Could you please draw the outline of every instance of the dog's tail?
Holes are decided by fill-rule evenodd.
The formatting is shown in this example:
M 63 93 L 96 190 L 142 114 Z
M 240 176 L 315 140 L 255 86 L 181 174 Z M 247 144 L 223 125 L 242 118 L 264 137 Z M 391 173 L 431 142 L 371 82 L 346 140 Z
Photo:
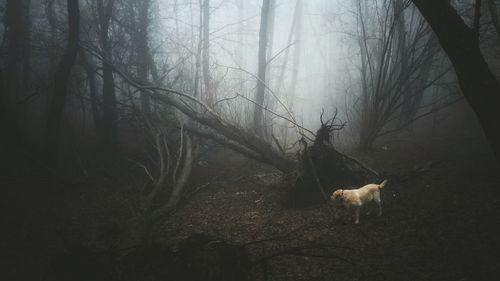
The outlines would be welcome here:
M 385 180 L 379 185 L 379 189 L 385 187 L 386 183 L 387 185 L 388 180 L 387 179 Z

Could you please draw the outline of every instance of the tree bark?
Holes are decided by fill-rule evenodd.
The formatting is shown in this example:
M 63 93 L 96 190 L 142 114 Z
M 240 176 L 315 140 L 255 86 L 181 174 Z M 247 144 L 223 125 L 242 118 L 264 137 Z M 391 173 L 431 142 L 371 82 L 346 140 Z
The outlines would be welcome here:
M 264 136 L 263 111 L 263 105 L 265 97 L 265 91 L 266 71 L 266 52 L 268 35 L 268 24 L 270 5 L 270 0 L 263 0 L 261 12 L 261 18 L 259 36 L 258 64 L 258 75 L 257 88 L 255 96 L 255 100 L 256 104 L 254 108 L 254 128 L 256 133 L 260 136 Z
M 454 67 L 455 71 L 457 75 L 460 87 L 466 99 L 476 114 L 494 153 L 497 159 L 500 160 L 500 130 L 498 130 L 498 123 L 500 119 L 500 85 L 489 68 L 481 53 L 480 48 L 476 42 L 474 33 L 472 29 L 466 25 L 460 16 L 447 0 L 412 0 L 434 31 L 438 38 L 442 47 L 447 54 Z
M 68 20 L 69 29 L 68 30 L 68 43 L 61 61 L 54 75 L 54 91 L 48 109 L 46 133 L 46 144 L 45 144 L 48 162 L 52 165 L 56 165 L 57 161 L 61 123 L 61 118 L 63 113 L 64 105 L 67 94 L 67 88 L 71 70 L 74 64 L 78 50 L 80 27 L 80 22 L 79 5 L 78 0 L 67 0 Z

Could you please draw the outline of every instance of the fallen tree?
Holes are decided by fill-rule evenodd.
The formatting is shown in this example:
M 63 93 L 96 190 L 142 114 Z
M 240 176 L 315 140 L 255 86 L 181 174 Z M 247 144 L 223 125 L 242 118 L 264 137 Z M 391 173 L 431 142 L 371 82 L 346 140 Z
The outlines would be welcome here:
M 133 79 L 132 76 L 114 66 L 113 69 L 126 83 L 135 88 L 137 93 L 147 94 L 150 98 L 158 103 L 174 108 L 189 118 L 191 122 L 185 122 L 184 128 L 191 133 L 220 143 L 254 160 L 273 166 L 285 174 L 285 182 L 293 187 L 287 196 L 292 205 L 308 205 L 326 200 L 331 189 L 340 186 L 348 186 L 362 184 L 379 179 L 378 174 L 359 161 L 335 150 L 330 140 L 333 131 L 342 129 L 346 124 L 335 124 L 338 120 L 336 115 L 325 123 L 323 121 L 323 111 L 320 116 L 321 126 L 315 134 L 304 128 L 295 122 L 293 116 L 289 118 L 270 112 L 293 124 L 302 136 L 303 148 L 296 159 L 291 157 L 275 146 L 258 136 L 251 130 L 247 130 L 224 120 L 216 111 L 197 97 L 175 90 L 147 83 Z M 91 54 L 99 56 L 99 54 L 87 48 Z M 307 140 L 311 141 L 313 145 L 308 144 Z
M 264 140 L 252 133 L 242 128 L 227 122 L 210 107 L 201 100 L 190 95 L 175 90 L 157 86 L 140 84 L 115 67 L 114 71 L 128 83 L 139 91 L 147 93 L 153 100 L 173 107 L 178 110 L 197 123 L 204 126 L 206 129 L 198 129 L 193 126 L 187 127 L 194 133 L 210 138 L 235 150 L 249 157 L 273 166 L 285 173 L 293 172 L 297 164 L 296 160 L 289 158 Z M 206 128 L 212 130 L 207 132 Z
M 378 173 L 357 160 L 336 150 L 330 140 L 331 132 L 342 129 L 346 124 L 335 124 L 337 114 L 324 124 L 322 118 L 323 112 L 320 117 L 321 125 L 314 137 L 313 143 L 310 147 L 306 140 L 306 136 L 301 131 L 304 148 L 297 159 L 291 158 L 255 134 L 240 127 L 227 122 L 204 102 L 190 95 L 174 90 L 152 85 L 141 85 L 119 70 L 114 70 L 130 84 L 142 92 L 147 92 L 153 100 L 174 107 L 201 126 L 186 126 L 187 130 L 196 135 L 213 140 L 234 150 L 254 160 L 274 166 L 285 174 L 285 178 L 294 179 L 293 183 L 288 180 L 285 180 L 289 188 L 285 201 L 291 206 L 305 206 L 326 201 L 330 192 L 337 187 L 354 186 L 380 180 Z

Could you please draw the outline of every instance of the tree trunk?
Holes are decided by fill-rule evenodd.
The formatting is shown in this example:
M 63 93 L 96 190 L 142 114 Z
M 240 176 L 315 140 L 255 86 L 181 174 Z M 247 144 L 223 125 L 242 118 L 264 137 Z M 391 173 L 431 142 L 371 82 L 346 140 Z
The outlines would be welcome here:
M 178 179 L 174 181 L 174 185 L 168 201 L 168 202 L 159 209 L 153 212 L 151 218 L 153 222 L 157 219 L 172 211 L 176 208 L 182 197 L 183 192 L 188 182 L 191 173 L 193 161 L 193 147 L 192 143 L 191 138 L 189 134 L 185 134 L 184 139 L 185 137 L 184 150 L 184 156 L 182 161 L 182 165 Z M 181 132 L 182 135 L 184 132 Z M 183 153 L 181 150 L 180 153 Z M 179 155 L 180 158 L 182 155 Z
M 267 28 L 267 38 L 266 55 L 266 59 L 272 58 L 273 54 L 274 40 L 274 34 L 275 16 L 276 4 L 276 0 L 270 0 L 269 7 L 268 17 Z M 270 61 L 266 61 L 266 73 L 269 74 L 271 73 L 271 68 L 272 62 Z M 266 75 L 266 85 L 271 85 L 270 82 L 270 75 Z
M 138 22 L 138 28 L 136 32 L 136 37 L 137 59 L 137 74 L 140 81 L 144 83 L 148 81 L 148 35 L 149 19 L 148 17 L 150 5 L 150 0 L 143 0 L 139 1 Z M 144 114 L 148 115 L 151 111 L 149 95 L 142 93 L 140 97 L 141 103 L 141 107 L 144 113 Z
M 408 71 L 408 64 L 409 60 L 407 52 L 407 48 L 406 35 L 407 31 L 405 26 L 406 26 L 405 14 L 404 9 L 405 3 L 401 1 L 393 1 L 393 14 L 396 28 L 395 29 L 397 40 L 397 47 L 394 52 L 395 56 L 399 58 L 399 75 L 401 76 L 405 75 Z M 410 109 L 410 106 L 413 95 L 413 91 L 408 91 L 409 85 L 408 81 L 406 79 L 402 79 L 398 84 L 398 91 L 402 92 L 403 100 L 401 108 L 401 118 L 399 118 L 399 124 L 406 124 L 410 117 L 408 113 Z
M 31 54 L 30 33 L 31 29 L 30 8 L 31 0 L 23 0 L 23 7 L 22 19 L 23 23 L 22 28 L 23 26 L 22 39 L 22 49 L 23 67 L 22 65 L 23 70 L 22 74 L 23 94 L 25 95 L 28 93 L 30 81 L 30 62 Z
M 0 130 L 2 130 L 6 136 L 7 137 L 2 137 L 0 138 L 0 142 L 1 150 L 9 150 L 10 148 L 9 140 L 11 135 L 10 126 L 8 116 L 8 107 L 5 88 L 4 89 L 4 84 L 3 69 L 0 68 Z M 5 153 L 2 154 L 6 155 Z
M 358 0 L 357 9 L 360 25 L 360 37 L 358 40 L 358 44 L 360 49 L 361 65 L 360 73 L 361 87 L 361 95 L 360 99 L 361 103 L 361 110 L 359 136 L 359 141 L 358 145 L 360 150 L 366 150 L 370 148 L 373 142 L 370 137 L 370 135 L 373 129 L 371 125 L 372 123 L 373 110 L 371 98 L 370 87 L 369 83 L 373 83 L 370 75 L 372 70 L 367 41 L 368 38 L 364 21 L 364 17 L 361 2 Z
M 49 26 L 50 32 L 49 46 L 48 55 L 48 62 L 49 64 L 48 77 L 53 77 L 54 73 L 56 69 L 58 60 L 57 55 L 57 32 L 58 20 L 56 16 L 56 4 L 57 4 L 55 0 L 47 0 L 45 3 L 45 12 Z M 43 97 L 44 107 L 48 108 L 51 98 L 51 93 L 49 93 Z M 53 81 L 49 81 L 48 87 L 53 89 Z
M 447 54 L 455 69 L 459 82 L 460 87 L 466 99 L 474 111 L 495 154 L 497 160 L 500 160 L 500 130 L 498 130 L 498 122 L 500 119 L 500 112 L 498 109 L 500 105 L 500 85 L 489 68 L 483 57 L 479 46 L 475 40 L 475 36 L 472 29 L 467 26 L 457 12 L 447 0 L 436 0 L 432 1 L 416 0 L 412 0 L 428 22 L 436 34 L 444 50 Z
M 205 88 L 205 95 L 207 102 L 210 106 L 214 104 L 215 100 L 212 84 L 212 80 L 211 78 L 209 65 L 210 61 L 210 0 L 204 0 L 202 10 L 203 8 L 203 41 L 202 39 L 203 46 L 202 55 L 203 53 L 202 59 L 202 63 L 203 77 Z
M 271 58 L 273 57 L 274 39 L 275 14 L 276 6 L 276 0 L 270 0 L 269 5 L 268 17 L 267 24 L 267 36 L 266 57 L 266 61 L 265 65 L 266 69 L 265 84 L 268 88 L 271 86 L 272 66 L 273 63 Z M 264 111 L 262 123 L 264 124 L 264 135 L 267 139 L 273 131 L 273 124 L 274 123 L 270 122 L 272 115 L 269 111 Z M 263 103 L 265 108 L 269 109 L 274 110 L 276 105 L 276 101 L 273 97 L 272 99 L 269 94 L 265 94 Z
M 50 164 L 55 166 L 57 162 L 59 143 L 59 139 L 61 124 L 61 118 L 63 113 L 64 105 L 67 94 L 67 89 L 70 73 L 75 61 L 77 55 L 80 29 L 80 22 L 79 5 L 78 0 L 67 0 L 68 18 L 68 23 L 69 27 L 68 32 L 68 43 L 61 61 L 54 75 L 54 91 L 49 105 L 47 118 L 45 146 L 46 147 L 47 159 Z
M 358 41 L 360 49 L 361 59 L 361 102 L 362 107 L 361 112 L 360 120 L 359 141 L 359 150 L 365 151 L 371 148 L 373 141 L 369 136 L 373 128 L 371 127 L 372 109 L 370 99 L 369 87 L 368 83 L 369 77 L 369 70 L 367 66 L 368 62 L 368 52 L 367 47 L 365 43 L 367 39 L 364 30 L 364 25 L 363 28 L 362 37 Z
M 103 142 L 102 122 L 100 121 L 102 120 L 98 104 L 99 104 L 97 94 L 97 88 L 95 74 L 96 68 L 88 59 L 84 51 L 81 51 L 80 54 L 83 66 L 87 75 L 89 91 L 91 109 L 94 127 L 95 133 L 99 144 Z
M 245 67 L 244 46 L 244 29 L 244 24 L 245 18 L 244 20 L 245 0 L 237 0 L 236 4 L 237 6 L 238 14 L 237 37 L 237 44 L 235 52 L 235 58 L 237 65 L 244 69 Z M 238 90 L 242 95 L 244 91 L 243 73 L 242 71 L 238 71 L 238 83 L 239 85 Z
M 19 135 L 18 120 L 16 117 L 16 101 L 23 89 L 23 78 L 26 72 L 23 68 L 26 64 L 24 63 L 23 52 L 26 48 L 22 45 L 26 42 L 24 32 L 30 29 L 26 25 L 24 13 L 26 10 L 25 8 L 26 0 L 9 0 L 6 2 L 5 17 L 5 26 L 6 30 L 5 34 L 5 38 L 7 42 L 7 64 L 6 68 L 4 101 L 6 105 L 6 123 L 10 132 L 7 137 L 13 138 Z
M 299 35 L 299 31 L 297 27 L 298 21 L 300 20 L 301 6 L 302 0 L 296 0 L 295 10 L 287 41 L 286 46 L 292 46 L 292 40 L 295 35 L 295 40 L 296 40 L 294 48 L 294 54 L 298 51 L 296 46 Z M 280 70 L 276 83 L 275 90 L 278 95 L 281 91 L 281 88 L 284 81 L 284 78 L 286 67 L 287 69 L 289 53 L 291 48 L 286 48 L 284 55 L 283 63 Z M 295 54 L 294 56 L 294 65 L 295 63 Z
M 296 88 L 300 63 L 302 42 L 301 44 L 302 36 L 302 9 L 303 3 L 302 5 L 302 0 L 297 0 L 296 6 L 296 10 L 294 18 L 295 24 L 295 40 L 293 60 L 292 67 L 292 76 L 291 80 L 290 93 L 288 98 L 289 100 L 289 110 L 292 110 L 296 93 Z
M 55 59 L 56 53 L 55 55 L 56 47 L 56 37 L 57 21 L 55 7 L 55 0 L 47 0 L 46 3 L 45 11 L 49 25 L 50 29 L 50 39 L 49 62 L 50 72 L 51 74 L 54 70 L 55 66 L 54 67 L 54 62 L 57 60 Z
M 265 97 L 265 91 L 266 71 L 266 52 L 268 35 L 268 22 L 269 16 L 270 0 L 263 0 L 261 12 L 261 18 L 259 36 L 258 64 L 258 75 L 257 88 L 256 92 L 255 99 L 256 104 L 254 108 L 254 128 L 257 135 L 262 136 L 264 135 L 263 110 L 263 105 Z
M 109 27 L 113 8 L 114 0 L 109 0 L 105 7 L 103 1 L 104 0 L 97 0 L 97 6 L 100 29 L 100 38 L 102 50 L 104 54 L 103 65 L 103 87 L 102 91 L 103 97 L 103 112 L 102 116 L 103 142 L 101 145 L 101 149 L 106 152 L 107 156 L 112 158 L 116 156 L 118 152 L 118 145 L 117 110 L 115 88 L 113 75 L 112 56 L 111 46 L 109 40 Z
M 203 5 L 202 0 L 199 0 L 200 11 L 199 12 L 199 23 L 198 36 L 197 49 L 195 59 L 195 71 L 193 95 L 194 97 L 198 97 L 199 95 L 198 94 L 200 86 L 199 87 L 200 81 L 200 75 L 201 61 L 203 37 Z

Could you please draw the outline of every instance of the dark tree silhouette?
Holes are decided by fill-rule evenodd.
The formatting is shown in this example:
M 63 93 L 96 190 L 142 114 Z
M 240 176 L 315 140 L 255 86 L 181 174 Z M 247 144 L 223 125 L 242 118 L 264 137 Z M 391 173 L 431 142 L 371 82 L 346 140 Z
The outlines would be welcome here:
M 68 43 L 59 65 L 54 75 L 54 91 L 48 108 L 45 146 L 47 155 L 47 159 L 51 164 L 55 164 L 57 160 L 61 122 L 61 119 L 67 94 L 67 88 L 71 70 L 75 62 L 78 51 L 80 28 L 80 22 L 79 5 L 78 0 L 67 0 L 68 20 Z
M 29 34 L 30 28 L 29 13 L 30 1 L 26 0 L 7 0 L 5 10 L 5 37 L 7 44 L 7 62 L 5 76 L 5 90 L 2 102 L 6 105 L 5 110 L 6 125 L 8 126 L 8 132 L 12 132 L 10 135 L 18 133 L 17 126 L 18 120 L 16 117 L 16 106 L 14 106 L 17 100 L 21 98 L 28 83 L 29 63 Z
M 101 148 L 111 157 L 115 156 L 118 150 L 118 123 L 115 87 L 115 84 L 113 76 L 112 57 L 112 48 L 109 33 L 111 18 L 113 12 L 114 0 L 105 1 L 101 0 L 97 0 L 97 7 L 99 26 L 99 32 L 101 47 L 104 55 L 103 64 L 103 84 L 102 88 L 103 98 L 102 128 L 103 136 L 103 143 L 101 143 Z
M 425 18 L 436 34 L 442 47 L 447 54 L 455 69 L 458 79 L 460 87 L 466 99 L 474 111 L 495 154 L 497 160 L 500 160 L 500 131 L 498 128 L 498 123 L 500 119 L 500 85 L 491 71 L 482 54 L 473 28 L 467 26 L 456 10 L 452 7 L 448 0 L 412 0 Z

